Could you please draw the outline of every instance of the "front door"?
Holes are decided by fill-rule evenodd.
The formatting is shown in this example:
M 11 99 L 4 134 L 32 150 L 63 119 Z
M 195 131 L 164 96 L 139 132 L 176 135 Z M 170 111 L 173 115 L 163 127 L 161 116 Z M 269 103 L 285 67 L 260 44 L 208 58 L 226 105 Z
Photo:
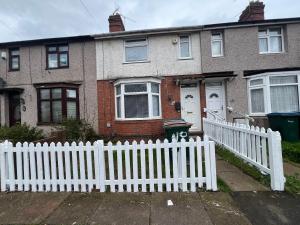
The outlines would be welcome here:
M 201 121 L 200 108 L 200 104 L 199 87 L 197 83 L 193 83 L 195 84 L 185 84 L 181 85 L 181 117 L 187 122 L 192 124 L 191 131 L 200 131 L 201 129 Z
M 10 93 L 9 96 L 9 122 L 10 126 L 16 125 L 17 123 L 21 123 L 21 116 L 20 101 L 20 97 L 19 93 Z
M 225 118 L 225 114 L 224 95 L 223 86 L 221 82 L 219 83 L 207 83 L 206 86 L 206 108 L 210 111 L 222 118 Z M 207 113 L 207 117 L 210 118 L 214 118 L 212 117 L 214 116 L 209 113 Z

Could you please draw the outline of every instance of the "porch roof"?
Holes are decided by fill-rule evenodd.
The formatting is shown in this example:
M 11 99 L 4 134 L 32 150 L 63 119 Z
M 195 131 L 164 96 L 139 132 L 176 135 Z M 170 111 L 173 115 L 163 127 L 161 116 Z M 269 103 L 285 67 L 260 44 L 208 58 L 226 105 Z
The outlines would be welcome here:
M 22 88 L 8 87 L 3 87 L 1 88 L 0 89 L 0 94 L 12 92 L 16 92 L 21 93 L 25 90 Z

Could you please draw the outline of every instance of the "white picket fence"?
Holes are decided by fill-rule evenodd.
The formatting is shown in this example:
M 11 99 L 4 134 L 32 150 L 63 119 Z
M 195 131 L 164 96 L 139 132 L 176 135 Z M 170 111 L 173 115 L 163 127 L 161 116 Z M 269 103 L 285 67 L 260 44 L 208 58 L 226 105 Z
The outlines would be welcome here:
M 216 176 L 215 153 L 215 144 L 206 137 L 203 142 L 199 137 L 195 140 L 191 139 L 187 142 L 183 139 L 178 143 L 175 139 L 170 143 L 166 140 L 162 142 L 158 140 L 154 143 L 151 140 L 146 143 L 142 140 L 139 144 L 134 140 L 131 144 L 126 141 L 123 145 L 120 141 L 115 145 L 110 142 L 106 146 L 102 141 L 98 141 L 92 144 L 88 142 L 84 145 L 83 143 L 61 144 L 47 144 L 19 143 L 14 147 L 12 143 L 6 142 L 0 144 L 0 159 L 1 191 L 30 191 L 35 192 L 54 191 L 75 191 L 88 192 L 94 189 L 103 192 L 107 191 L 116 192 L 137 192 L 172 191 L 176 192 L 180 190 L 193 192 L 202 187 L 212 191 L 217 191 Z
M 235 154 L 236 156 L 241 158 L 256 167 L 260 170 L 270 175 L 271 179 L 271 186 L 272 190 L 283 191 L 285 180 L 283 169 L 283 165 L 281 143 L 281 137 L 279 132 L 275 132 L 268 128 L 267 133 L 264 128 L 249 126 L 242 124 L 235 124 L 224 121 L 215 120 L 204 118 L 203 120 L 204 134 L 210 137 L 210 139 L 223 146 Z

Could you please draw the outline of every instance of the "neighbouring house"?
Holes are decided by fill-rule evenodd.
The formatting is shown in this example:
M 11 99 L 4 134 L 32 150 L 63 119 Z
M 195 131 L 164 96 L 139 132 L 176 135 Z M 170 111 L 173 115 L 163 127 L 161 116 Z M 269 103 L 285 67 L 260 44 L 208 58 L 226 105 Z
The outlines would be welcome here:
M 91 36 L 75 36 L 73 37 L 42 39 L 38 40 L 22 41 L 4 43 L 0 43 L 0 119 L 1 125 L 11 126 L 17 123 L 26 123 L 32 126 L 37 126 L 48 133 L 55 127 L 62 122 L 63 118 L 80 118 L 85 119 L 92 124 L 95 130 L 98 130 L 98 116 L 96 90 L 96 61 L 95 42 Z
M 202 119 L 205 115 L 204 108 L 230 121 L 234 121 L 242 116 L 238 114 L 249 114 L 255 118 L 255 123 L 267 126 L 266 113 L 282 111 L 286 112 L 299 111 L 300 53 L 300 18 L 274 19 L 268 20 L 264 18 L 264 5 L 261 1 L 250 2 L 242 14 L 238 22 L 182 27 L 167 28 L 126 31 L 120 15 L 116 13 L 109 17 L 109 33 L 95 35 L 96 47 L 98 104 L 99 110 L 99 133 L 106 136 L 138 137 L 145 136 L 161 136 L 163 132 L 163 119 L 182 118 L 193 124 L 190 131 L 195 134 L 202 132 Z M 227 107 L 233 108 L 234 112 L 227 111 Z

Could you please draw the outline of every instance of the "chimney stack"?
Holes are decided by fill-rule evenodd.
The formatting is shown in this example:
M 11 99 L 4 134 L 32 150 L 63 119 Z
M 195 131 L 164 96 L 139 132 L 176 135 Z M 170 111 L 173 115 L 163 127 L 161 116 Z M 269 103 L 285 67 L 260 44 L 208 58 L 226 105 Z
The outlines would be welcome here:
M 251 1 L 244 11 L 243 11 L 241 15 L 240 14 L 239 22 L 248 21 L 253 21 L 264 20 L 264 8 L 265 6 L 262 1 L 261 3 L 259 0 L 254 0 L 256 1 Z
M 108 18 L 109 24 L 109 32 L 116 32 L 125 31 L 125 28 L 120 14 L 119 13 L 115 13 L 115 14 L 109 16 L 109 20 Z

